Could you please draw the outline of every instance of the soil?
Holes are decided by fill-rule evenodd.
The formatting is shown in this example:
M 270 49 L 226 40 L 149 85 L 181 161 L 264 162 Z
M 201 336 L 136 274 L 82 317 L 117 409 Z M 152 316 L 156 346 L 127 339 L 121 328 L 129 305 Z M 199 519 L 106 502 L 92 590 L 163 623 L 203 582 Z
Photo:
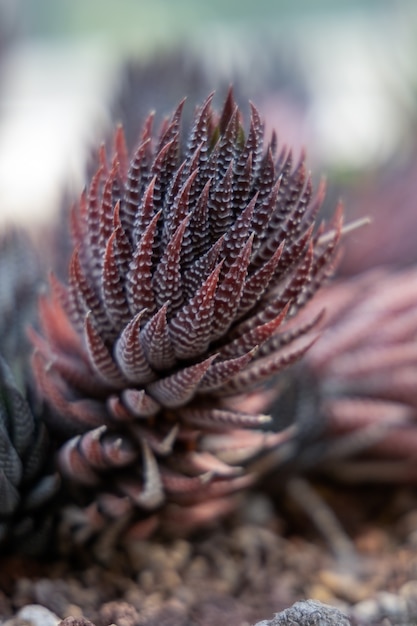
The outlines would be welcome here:
M 51 561 L 35 560 L 16 556 L 3 559 L 0 566 L 0 625 L 5 626 L 45 626 L 66 618 L 65 626 L 86 626 L 85 618 L 97 626 L 235 626 L 252 625 L 261 620 L 270 620 L 274 614 L 300 600 L 311 598 L 341 609 L 349 617 L 351 625 L 417 625 L 417 497 L 412 489 L 378 487 L 344 488 L 316 483 L 314 492 L 331 509 L 342 528 L 342 551 L 324 516 L 318 526 L 311 522 L 322 518 L 304 510 L 285 494 L 254 493 L 243 498 L 239 509 L 234 516 L 215 527 L 189 539 L 137 541 L 124 546 L 121 542 L 110 551 L 100 552 L 99 544 L 82 550 L 71 550 L 71 556 Z M 22 618 L 22 608 L 39 604 L 53 614 L 52 621 L 37 617 Z M 309 625 L 329 623 L 324 621 L 308 621 Z

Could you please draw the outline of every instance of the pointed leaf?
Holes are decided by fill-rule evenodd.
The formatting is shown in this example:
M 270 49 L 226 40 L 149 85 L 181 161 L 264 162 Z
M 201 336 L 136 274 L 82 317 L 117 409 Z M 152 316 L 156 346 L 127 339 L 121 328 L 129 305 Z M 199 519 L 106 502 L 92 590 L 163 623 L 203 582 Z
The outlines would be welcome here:
M 147 322 L 145 327 L 140 332 L 140 340 L 146 356 L 147 360 L 151 367 L 157 370 L 166 370 L 172 367 L 176 362 L 176 358 L 168 328 L 167 319 L 168 302 Z
M 218 362 L 212 365 L 204 377 L 199 386 L 199 392 L 202 393 L 208 392 L 219 389 L 240 372 L 246 368 L 256 353 L 256 348 L 239 357 Z
M 138 384 L 144 384 L 149 382 L 156 377 L 148 362 L 140 339 L 141 321 L 146 310 L 142 310 L 128 323 L 115 345 L 114 354 L 115 359 L 119 367 L 128 380 Z
M 125 293 L 121 279 L 118 264 L 115 257 L 116 240 L 117 234 L 114 230 L 107 243 L 105 251 L 103 263 L 102 284 L 103 305 L 106 316 L 111 322 L 114 328 L 118 331 L 127 323 L 130 318 L 130 313 L 127 305 Z
M 209 368 L 216 357 L 216 354 L 199 363 L 182 369 L 170 376 L 152 383 L 147 388 L 149 394 L 162 405 L 168 408 L 175 408 L 186 404 L 194 395 L 198 389 L 200 383 Z
M 180 409 L 180 417 L 188 424 L 206 429 L 221 429 L 262 427 L 272 419 L 269 415 L 257 414 L 249 414 L 235 411 L 219 409 L 195 409 L 192 408 L 188 409 Z
M 152 286 L 154 291 L 156 303 L 158 307 L 162 307 L 165 302 L 169 301 L 169 313 L 171 314 L 179 308 L 183 304 L 182 283 L 181 278 L 180 263 L 183 237 L 186 229 L 189 218 L 189 215 L 181 223 L 168 243 L 155 270 L 152 280 Z
M 233 264 L 231 265 L 226 274 L 219 284 L 214 297 L 214 313 L 211 331 L 211 335 L 212 339 L 220 337 L 228 330 L 235 319 L 236 312 L 238 309 L 242 292 L 244 288 L 247 271 L 250 259 L 253 236 L 251 236 L 240 251 Z
M 169 323 L 169 331 L 176 357 L 179 359 L 189 359 L 197 357 L 204 353 L 207 349 L 210 341 L 214 306 L 214 295 L 218 282 L 220 273 L 223 263 L 219 263 L 193 297 L 175 316 Z
M 156 415 L 160 410 L 161 408 L 159 404 L 143 390 L 127 389 L 122 392 L 122 400 L 126 407 L 132 412 L 135 417 L 148 417 Z
M 155 311 L 155 307 L 154 295 L 152 285 L 152 265 L 153 247 L 157 225 L 157 223 L 161 215 L 161 211 L 155 215 L 146 228 L 142 235 L 138 244 L 129 268 L 126 279 L 126 294 L 130 312 L 134 315 L 146 308 L 151 315 Z
M 126 384 L 126 380 L 117 366 L 103 340 L 94 326 L 91 313 L 89 312 L 86 317 L 85 324 L 85 335 L 90 363 L 97 374 L 103 381 L 111 387 L 122 387 Z

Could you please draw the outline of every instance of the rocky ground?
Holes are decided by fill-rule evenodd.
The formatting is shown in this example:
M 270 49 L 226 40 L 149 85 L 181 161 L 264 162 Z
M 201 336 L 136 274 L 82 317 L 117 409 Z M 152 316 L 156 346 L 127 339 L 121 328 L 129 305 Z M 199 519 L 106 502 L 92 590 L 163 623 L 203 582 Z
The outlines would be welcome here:
M 350 619 L 344 623 L 360 625 L 411 625 L 417 622 L 417 499 L 412 490 L 379 488 L 343 489 L 320 485 L 316 491 L 331 506 L 351 540 L 350 548 L 339 551 L 325 519 L 318 530 L 307 515 L 283 493 L 278 513 L 272 498 L 266 494 L 254 494 L 243 502 L 238 514 L 220 526 L 190 539 L 140 542 L 126 546 L 120 545 L 110 553 L 104 553 L 98 548 L 72 553 L 72 557 L 50 562 L 35 561 L 20 557 L 9 557 L 0 564 L 0 625 L 7 626 L 55 626 L 66 617 L 65 626 L 86 626 L 85 617 L 97 626 L 223 626 L 253 625 L 261 620 L 271 620 L 274 615 L 300 600 L 311 598 L 338 608 Z M 319 611 L 295 622 L 285 615 L 268 624 L 342 624 L 341 617 L 327 617 Z

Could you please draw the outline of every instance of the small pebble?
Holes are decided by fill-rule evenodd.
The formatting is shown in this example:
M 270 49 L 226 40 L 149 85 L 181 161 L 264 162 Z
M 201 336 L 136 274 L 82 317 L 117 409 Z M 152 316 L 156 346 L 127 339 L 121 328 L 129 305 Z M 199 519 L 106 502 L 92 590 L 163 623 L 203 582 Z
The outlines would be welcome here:
M 59 617 L 48 609 L 40 605 L 28 605 L 20 609 L 16 616 L 21 620 L 25 620 L 31 624 L 31 626 L 56 626 L 62 621 Z
M 382 615 L 389 617 L 398 617 L 400 618 L 408 616 L 408 609 L 406 599 L 399 595 L 383 591 L 376 594 L 376 598 Z

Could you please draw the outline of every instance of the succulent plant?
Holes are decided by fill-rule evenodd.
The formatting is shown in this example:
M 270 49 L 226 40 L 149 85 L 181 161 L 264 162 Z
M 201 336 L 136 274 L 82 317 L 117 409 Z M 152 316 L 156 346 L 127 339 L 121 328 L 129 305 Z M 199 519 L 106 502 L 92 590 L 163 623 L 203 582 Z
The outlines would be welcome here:
M 350 278 L 337 281 L 324 288 L 302 313 L 308 319 L 324 307 L 326 311 L 325 319 L 321 322 L 320 339 L 305 355 L 299 380 L 313 381 L 316 397 L 313 411 L 317 416 L 309 418 L 314 422 L 319 417 L 325 428 L 317 433 L 315 444 L 311 438 L 298 450 L 297 469 L 324 471 L 334 477 L 352 483 L 393 482 L 415 482 L 417 478 L 416 452 L 417 448 L 417 396 L 415 383 L 417 372 L 417 349 L 415 340 L 417 329 L 417 273 L 415 268 L 399 270 L 376 268 Z M 299 389 L 299 397 L 306 392 Z
M 38 291 L 41 280 L 40 266 L 29 240 L 23 233 L 16 231 L 6 231 L 0 238 L 0 437 L 0 551 L 16 549 L 34 552 L 43 547 L 51 519 L 46 515 L 43 507 L 58 490 L 59 479 L 50 462 L 50 443 L 42 419 L 41 408 L 35 399 L 28 369 L 30 346 L 26 336 L 26 324 L 34 321 Z
M 299 325 L 293 319 L 331 272 L 342 222 L 340 210 L 328 230 L 314 227 L 324 188 L 313 199 L 311 178 L 307 174 L 303 155 L 296 166 L 285 148 L 278 153 L 275 135 L 266 143 L 257 109 L 251 105 L 250 126 L 246 134 L 231 89 L 220 115 L 213 110 L 211 94 L 198 109 L 186 138 L 180 130 L 183 101 L 155 135 L 152 131 L 152 116 L 148 116 L 138 145 L 129 158 L 122 128 L 116 131 L 114 153 L 109 165 L 103 148 L 100 153 L 98 169 L 71 216 L 73 251 L 66 285 L 52 275 L 50 293 L 41 296 L 39 306 L 41 333 L 31 332 L 35 350 L 33 362 L 39 389 L 53 413 L 48 425 L 61 445 L 57 463 L 70 485 L 80 485 L 87 518 L 97 529 L 109 519 L 128 518 L 137 534 L 147 535 L 158 526 L 171 531 L 192 528 L 231 508 L 231 495 L 253 483 L 253 476 L 244 470 L 247 462 L 262 451 L 278 446 L 292 436 L 291 426 L 274 433 L 266 433 L 267 415 L 240 409 L 249 393 L 265 394 L 265 383 L 302 356 L 315 338 L 311 333 L 320 315 L 316 315 Z

